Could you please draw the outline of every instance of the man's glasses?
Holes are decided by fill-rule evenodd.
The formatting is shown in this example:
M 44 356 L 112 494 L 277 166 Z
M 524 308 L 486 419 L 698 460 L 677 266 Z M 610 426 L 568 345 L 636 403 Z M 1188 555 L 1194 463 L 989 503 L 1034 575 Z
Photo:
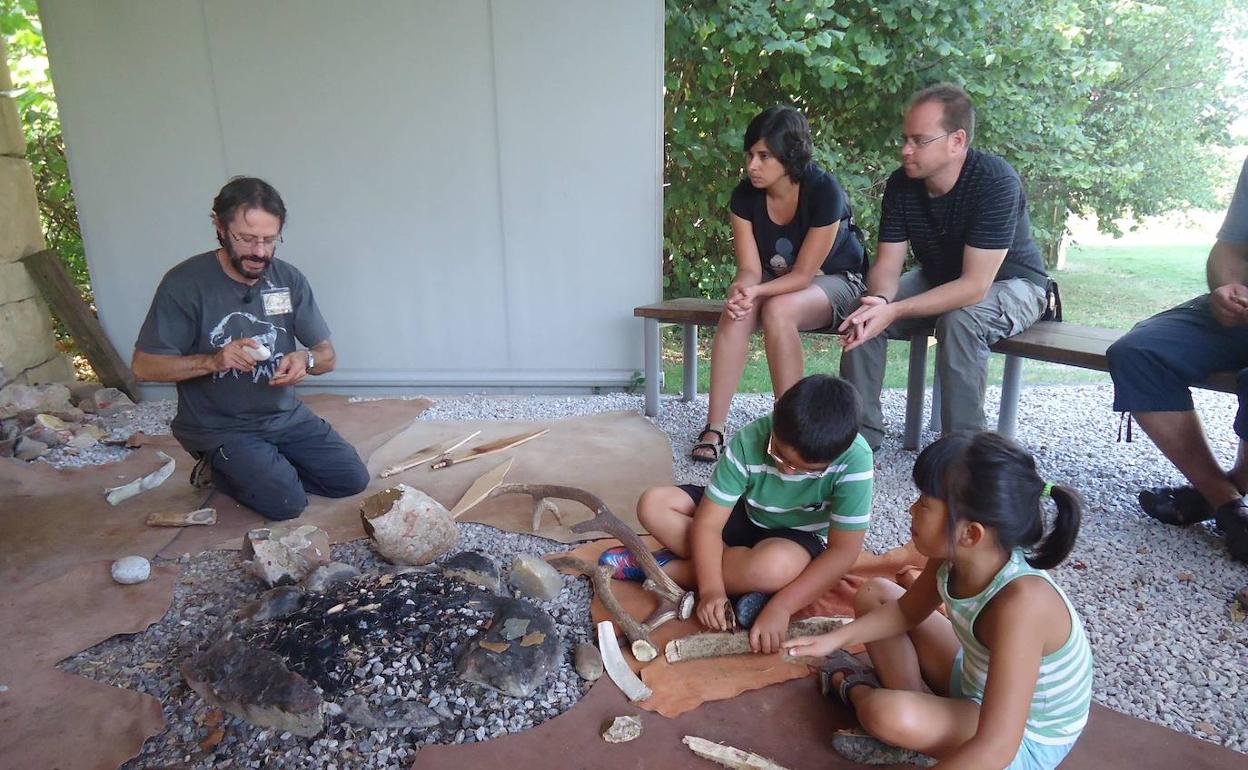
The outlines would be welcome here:
M 800 468 L 787 461 L 782 458 L 775 452 L 773 447 L 774 437 L 774 432 L 769 437 L 766 452 L 780 470 L 788 475 L 794 475 L 809 478 L 818 478 L 824 475 L 827 471 L 829 466 L 814 470 Z
M 262 237 L 251 235 L 241 235 L 231 232 L 229 232 L 230 238 L 237 244 L 243 245 L 253 248 L 258 245 L 263 247 L 266 251 L 275 248 L 277 244 L 282 242 L 283 238 L 280 234 L 274 236 Z
M 955 132 L 950 131 L 934 137 L 926 138 L 915 136 L 900 135 L 896 140 L 899 147 L 913 146 L 917 149 L 924 147 L 938 140 L 949 136 Z

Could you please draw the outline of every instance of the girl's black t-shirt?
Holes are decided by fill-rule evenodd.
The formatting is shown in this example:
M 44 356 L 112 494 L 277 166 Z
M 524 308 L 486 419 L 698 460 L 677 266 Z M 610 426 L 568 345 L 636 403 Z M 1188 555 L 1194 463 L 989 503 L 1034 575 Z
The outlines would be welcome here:
M 866 273 L 867 265 L 863 245 L 856 228 L 846 194 L 834 176 L 812 163 L 800 182 L 797 211 L 789 223 L 779 226 L 771 220 L 766 207 L 766 191 L 754 187 L 748 178 L 741 181 L 732 193 L 730 207 L 733 214 L 751 222 L 764 276 L 774 278 L 787 273 L 792 269 L 807 233 L 811 228 L 840 223 L 836 237 L 819 271 L 828 275 L 843 272 Z

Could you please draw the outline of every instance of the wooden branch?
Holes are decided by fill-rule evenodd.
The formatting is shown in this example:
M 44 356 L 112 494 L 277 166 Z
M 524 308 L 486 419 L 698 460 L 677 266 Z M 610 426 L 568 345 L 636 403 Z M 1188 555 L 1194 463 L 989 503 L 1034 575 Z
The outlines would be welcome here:
M 696 736 L 685 736 L 681 741 L 695 754 L 732 770 L 787 770 L 784 767 L 760 755 L 730 746 L 713 742 Z
M 55 314 L 63 322 L 105 386 L 120 389 L 136 402 L 140 399 L 137 381 L 133 373 L 106 336 L 96 316 L 84 301 L 80 292 L 69 278 L 57 254 L 49 249 L 21 258 L 28 273 Z
M 670 663 L 748 653 L 752 652 L 748 632 L 728 632 L 726 633 L 701 633 L 667 642 L 664 653 L 666 660 Z M 848 620 L 840 618 L 813 617 L 801 619 L 790 624 L 786 633 L 785 640 L 801 636 L 811 636 L 827 633 L 843 625 Z

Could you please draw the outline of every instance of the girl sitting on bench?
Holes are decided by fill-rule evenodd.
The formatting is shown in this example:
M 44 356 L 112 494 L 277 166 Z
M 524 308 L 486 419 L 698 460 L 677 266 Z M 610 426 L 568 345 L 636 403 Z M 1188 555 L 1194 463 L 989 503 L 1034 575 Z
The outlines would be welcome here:
M 811 161 L 812 144 L 806 117 L 791 107 L 771 107 L 754 118 L 747 128 L 744 140 L 746 175 L 733 192 L 730 205 L 737 273 L 729 289 L 712 347 L 708 420 L 690 454 L 694 460 L 714 462 L 724 448 L 726 422 L 730 404 L 744 369 L 751 334 L 762 327 L 775 398 L 803 377 L 803 352 L 798 331 L 834 327 L 857 306 L 867 266 L 860 232 L 854 224 L 846 193 L 834 177 Z

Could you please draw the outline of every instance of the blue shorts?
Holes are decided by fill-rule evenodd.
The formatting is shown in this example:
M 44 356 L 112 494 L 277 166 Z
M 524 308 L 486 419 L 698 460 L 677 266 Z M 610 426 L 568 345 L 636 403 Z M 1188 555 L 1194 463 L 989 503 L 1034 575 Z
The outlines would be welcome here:
M 1108 368 L 1114 383 L 1114 410 L 1122 412 L 1190 411 L 1194 408 L 1189 386 L 1203 382 L 1215 372 L 1239 371 L 1235 390 L 1240 406 L 1234 422 L 1234 432 L 1242 439 L 1248 439 L 1248 326 L 1226 327 L 1217 322 L 1210 309 L 1209 295 L 1202 295 L 1137 323 L 1132 329 L 1107 349 Z
M 1052 770 L 1060 764 L 1074 747 L 1074 742 L 1061 745 L 1052 745 L 1040 743 L 1024 736 L 1017 753 L 1011 763 L 1007 766 L 1006 770 Z M 949 696 L 953 698 L 974 700 L 966 695 L 962 687 L 961 676 L 963 654 L 960 649 L 954 660 L 949 683 Z

